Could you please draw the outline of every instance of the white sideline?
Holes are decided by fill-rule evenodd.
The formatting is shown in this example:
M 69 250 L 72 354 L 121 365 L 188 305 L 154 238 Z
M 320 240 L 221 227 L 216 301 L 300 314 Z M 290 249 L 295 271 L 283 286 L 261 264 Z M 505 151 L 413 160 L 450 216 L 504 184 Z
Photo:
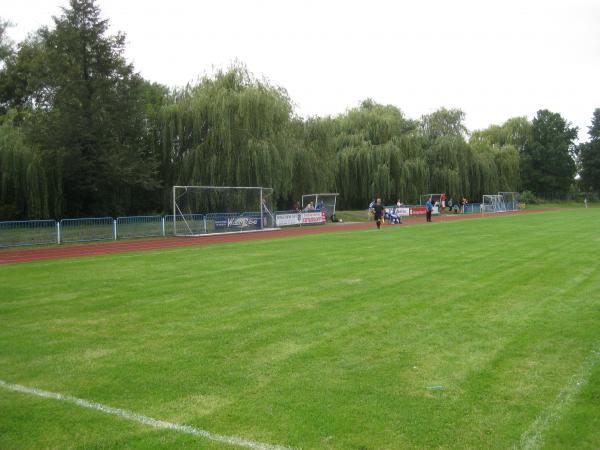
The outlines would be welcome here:
M 575 399 L 576 396 L 584 385 L 588 382 L 593 369 L 600 359 L 600 346 L 598 343 L 586 358 L 581 366 L 559 393 L 553 403 L 541 413 L 525 432 L 521 436 L 520 441 L 516 448 L 527 450 L 541 448 L 543 443 L 543 434 L 556 422 L 561 418 L 565 411 Z
M 292 450 L 291 448 L 275 445 L 257 442 L 234 436 L 228 436 L 216 434 L 211 432 L 189 426 L 169 422 L 156 419 L 126 410 L 112 407 L 98 403 L 70 396 L 15 384 L 10 384 L 0 379 L 0 387 L 6 390 L 58 400 L 73 404 L 85 408 L 95 410 L 120 417 L 159 429 L 167 429 L 191 435 L 203 437 L 210 440 L 255 450 Z

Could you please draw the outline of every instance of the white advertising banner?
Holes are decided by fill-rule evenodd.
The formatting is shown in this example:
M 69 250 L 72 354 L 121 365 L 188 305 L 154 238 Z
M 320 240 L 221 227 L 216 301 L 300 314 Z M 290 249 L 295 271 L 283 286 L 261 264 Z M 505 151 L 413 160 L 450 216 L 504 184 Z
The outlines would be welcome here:
M 300 225 L 302 222 L 302 213 L 288 213 L 284 214 L 276 214 L 276 226 L 285 226 Z
M 326 216 L 324 212 L 312 212 L 306 213 L 306 212 L 302 214 L 303 218 L 302 219 L 302 223 L 307 224 L 312 224 L 325 223 L 326 221 Z
M 275 218 L 276 226 L 291 226 L 305 224 L 324 224 L 326 221 L 326 216 L 324 212 L 301 212 L 297 213 L 277 213 Z

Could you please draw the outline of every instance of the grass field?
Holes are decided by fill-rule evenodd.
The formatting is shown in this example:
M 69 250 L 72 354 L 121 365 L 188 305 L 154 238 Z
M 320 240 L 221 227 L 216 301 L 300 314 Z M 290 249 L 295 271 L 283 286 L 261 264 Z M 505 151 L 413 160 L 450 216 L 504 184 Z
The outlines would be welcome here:
M 600 209 L 576 210 L 407 226 L 280 239 L 0 266 L 0 381 L 54 392 L 221 435 L 288 447 L 308 449 L 478 448 L 600 448 Z M 238 447 L 197 436 L 153 427 L 70 403 L 6 389 L 0 385 L 0 448 L 57 448 L 189 448 L 226 449 Z

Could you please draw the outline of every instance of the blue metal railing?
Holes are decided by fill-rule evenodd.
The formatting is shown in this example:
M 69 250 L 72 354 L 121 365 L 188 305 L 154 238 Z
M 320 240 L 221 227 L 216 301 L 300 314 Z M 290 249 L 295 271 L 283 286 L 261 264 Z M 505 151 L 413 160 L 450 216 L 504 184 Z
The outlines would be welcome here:
M 32 220 L 30 221 L 10 221 L 0 222 L 0 247 L 25 246 L 54 244 L 58 243 L 57 221 L 51 220 Z
M 0 222 L 0 248 L 4 247 L 85 242 L 177 235 L 181 236 L 190 235 L 258 230 L 274 226 L 274 221 L 270 214 L 264 213 L 262 219 L 259 212 L 245 212 L 241 213 L 185 214 L 176 216 L 175 222 L 172 215 L 136 216 L 125 216 L 116 218 L 106 217 L 63 219 L 59 221 L 49 220 L 11 221 Z
M 479 203 L 470 203 L 465 205 L 464 209 L 464 213 L 467 214 L 481 213 L 481 204 Z
M 185 214 L 176 216 L 176 221 L 173 220 L 174 215 L 169 215 L 165 216 L 165 231 L 166 235 L 177 235 L 181 236 L 206 234 L 206 225 L 205 216 L 202 214 Z
M 107 240 L 112 240 L 116 239 L 116 221 L 111 217 L 101 217 L 97 218 L 64 219 L 60 221 L 60 243 L 85 242 Z
M 117 239 L 125 239 L 143 237 L 150 237 L 163 236 L 165 232 L 165 228 L 164 217 L 157 215 L 153 216 L 136 216 L 118 217 L 116 221 Z

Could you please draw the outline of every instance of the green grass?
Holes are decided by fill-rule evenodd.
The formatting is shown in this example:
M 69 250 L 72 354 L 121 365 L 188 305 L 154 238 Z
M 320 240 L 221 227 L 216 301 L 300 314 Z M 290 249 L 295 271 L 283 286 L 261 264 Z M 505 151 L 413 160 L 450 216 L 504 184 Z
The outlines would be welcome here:
M 366 222 L 370 220 L 367 208 L 363 210 L 356 210 L 340 211 L 336 211 L 336 217 L 346 222 Z
M 0 266 L 0 380 L 74 396 L 216 433 L 304 449 L 459 448 L 599 448 L 600 439 L 600 210 L 592 209 L 427 224 L 271 240 Z M 201 438 L 149 427 L 55 400 L 0 390 L 0 448 L 233 448 Z
M 537 204 L 532 204 L 528 203 L 526 206 L 526 209 L 533 209 L 556 208 L 567 208 L 571 209 L 575 208 L 580 209 L 585 209 L 586 207 L 583 201 L 579 202 L 573 201 L 544 201 Z M 596 202 L 590 201 L 587 206 L 588 209 L 593 208 L 595 209 L 600 207 L 600 202 Z

